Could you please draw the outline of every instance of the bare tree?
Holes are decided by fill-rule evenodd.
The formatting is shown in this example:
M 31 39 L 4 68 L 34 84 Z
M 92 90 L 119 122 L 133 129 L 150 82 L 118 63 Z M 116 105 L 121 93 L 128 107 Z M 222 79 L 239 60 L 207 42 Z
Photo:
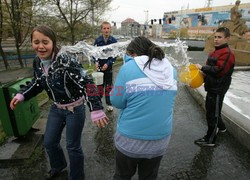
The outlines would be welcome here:
M 22 67 L 23 69 L 24 65 L 22 61 L 20 48 L 25 40 L 30 30 L 32 17 L 32 0 L 4 0 L 9 16 L 9 23 L 11 27 L 13 35 L 15 39 L 15 46 L 17 51 L 18 59 L 19 62 L 21 67 Z
M 54 13 L 57 13 L 58 17 L 62 18 L 65 21 L 70 32 L 71 38 L 71 44 L 74 44 L 76 40 L 76 29 L 80 29 L 79 28 L 80 25 L 84 24 L 84 20 L 86 23 L 88 16 L 91 16 L 91 12 L 93 12 L 95 8 L 96 9 L 104 6 L 108 6 L 110 4 L 111 0 L 50 0 L 50 3 L 52 3 L 52 5 L 56 6 L 58 12 L 55 11 Z
M 112 1 L 113 0 L 89 0 L 90 3 L 93 8 L 92 9 L 92 17 L 91 15 L 90 20 L 92 23 L 93 26 L 95 22 L 97 25 L 101 22 L 99 21 L 103 21 L 103 15 L 108 11 L 112 9 L 109 6 Z
M 90 3 L 93 8 L 92 8 L 91 12 L 91 16 L 89 16 L 87 21 L 92 25 L 92 37 L 99 34 L 100 32 L 99 24 L 104 20 L 103 17 L 105 16 L 103 16 L 106 12 L 111 10 L 111 8 L 109 6 L 111 2 L 111 0 L 89 0 Z
M 3 32 L 3 20 L 4 18 L 3 13 L 4 15 L 3 11 L 3 7 L 2 4 L 3 6 L 2 0 L 0 0 L 0 53 L 2 57 L 5 67 L 5 69 L 9 69 L 10 68 L 7 60 L 6 57 L 5 53 L 2 46 Z

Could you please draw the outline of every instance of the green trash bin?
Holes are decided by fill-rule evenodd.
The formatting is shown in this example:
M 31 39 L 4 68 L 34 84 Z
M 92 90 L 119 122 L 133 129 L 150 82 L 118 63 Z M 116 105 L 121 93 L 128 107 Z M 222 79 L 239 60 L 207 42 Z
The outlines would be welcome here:
M 40 114 L 38 104 L 36 97 L 34 97 L 31 99 L 27 101 L 25 101 L 17 105 L 14 111 L 10 109 L 9 105 L 11 100 L 20 89 L 23 86 L 31 82 L 31 78 L 25 78 L 14 82 L 10 82 L 0 86 L 0 118 L 3 128 L 3 129 L 7 136 L 11 136 L 20 137 L 26 135 L 38 118 L 39 118 Z

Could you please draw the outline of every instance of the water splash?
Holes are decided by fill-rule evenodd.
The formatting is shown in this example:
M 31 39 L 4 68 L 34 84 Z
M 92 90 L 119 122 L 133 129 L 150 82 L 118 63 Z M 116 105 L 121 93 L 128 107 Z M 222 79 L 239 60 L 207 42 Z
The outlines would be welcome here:
M 186 66 L 190 64 L 189 61 L 191 59 L 188 55 L 187 51 L 188 47 L 187 43 L 185 41 L 181 41 L 178 37 L 178 39 L 176 39 L 174 43 L 170 43 L 164 42 L 165 43 L 158 42 L 154 42 L 154 43 L 162 48 L 165 53 L 166 58 L 171 62 L 173 66 L 177 67 L 178 69 L 181 67 Z
M 128 45 L 130 41 L 120 42 L 112 44 L 105 46 L 94 46 L 90 45 L 83 41 L 81 41 L 76 44 L 77 45 L 71 46 L 63 46 L 58 54 L 58 55 L 67 53 L 76 54 L 82 53 L 85 57 L 87 57 L 90 62 L 92 58 L 99 59 L 106 59 L 110 57 L 114 57 L 121 56 L 125 53 L 127 45 Z
M 118 57 L 118 56 L 122 57 L 126 51 L 127 44 L 128 45 L 131 41 L 130 40 L 123 42 L 119 42 L 105 46 L 94 46 L 90 45 L 83 41 L 78 42 L 76 45 L 72 46 L 63 46 L 58 54 L 58 56 L 62 54 L 82 54 L 86 57 L 87 57 L 90 63 L 93 58 L 98 59 L 106 59 L 110 57 Z M 165 54 L 166 58 L 168 58 L 172 65 L 178 68 L 189 65 L 189 62 L 190 58 L 188 57 L 187 50 L 188 47 L 185 41 L 181 41 L 180 39 L 176 39 L 174 43 L 160 42 L 154 42 L 154 43 L 162 48 Z
M 59 52 L 57 57 L 61 64 L 65 66 L 69 66 L 69 61 L 76 61 L 80 63 L 78 55 L 83 55 L 88 59 L 90 68 L 84 73 L 92 73 L 93 71 L 91 68 L 91 60 L 96 59 L 106 59 L 110 57 L 122 57 L 126 53 L 126 49 L 128 45 L 131 41 L 130 40 L 123 42 L 119 42 L 112 44 L 104 46 L 93 46 L 83 41 L 79 42 L 73 46 L 63 46 Z M 187 52 L 188 47 L 186 41 L 181 41 L 178 37 L 174 43 L 162 42 L 152 42 L 154 43 L 162 48 L 165 54 L 165 56 L 177 70 L 179 74 L 180 79 L 183 79 L 184 84 L 189 84 L 191 81 L 190 71 L 188 66 L 191 64 L 189 62 L 190 58 Z M 66 57 L 66 59 L 68 60 L 64 63 L 62 57 Z M 72 54 L 70 58 L 67 58 L 68 54 Z M 182 77 L 184 72 L 185 79 L 181 78 Z

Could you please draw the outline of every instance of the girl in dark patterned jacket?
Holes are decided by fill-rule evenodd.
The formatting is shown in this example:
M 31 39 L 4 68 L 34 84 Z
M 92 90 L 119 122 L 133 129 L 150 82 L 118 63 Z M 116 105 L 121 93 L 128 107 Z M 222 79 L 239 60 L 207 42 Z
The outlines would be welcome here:
M 210 53 L 207 60 L 206 65 L 202 66 L 196 63 L 196 67 L 200 69 L 204 73 L 205 77 L 205 83 L 204 85 L 207 92 L 206 101 L 206 116 L 208 127 L 207 134 L 202 138 L 195 140 L 195 143 L 201 146 L 215 146 L 216 136 L 217 132 L 226 132 L 226 127 L 222 120 L 221 115 L 221 111 L 225 94 L 229 88 L 231 83 L 231 77 L 234 70 L 235 58 L 234 54 L 229 48 L 227 43 L 230 37 L 230 32 L 228 28 L 222 27 L 217 29 L 214 37 L 215 49 L 214 51 Z
M 91 78 L 87 76 L 81 65 L 77 60 L 75 56 L 64 53 L 56 54 L 58 53 L 58 49 L 56 45 L 56 36 L 52 29 L 46 26 L 42 25 L 34 28 L 31 35 L 32 48 L 34 49 L 37 55 L 33 63 L 34 73 L 34 77 L 31 83 L 24 87 L 20 91 L 12 100 L 10 104 L 11 109 L 14 109 L 18 103 L 29 99 L 35 96 L 45 89 L 49 97 L 54 103 L 51 107 L 48 117 L 44 139 L 44 143 L 50 162 L 51 169 L 46 176 L 46 179 L 51 179 L 58 175 L 67 165 L 63 151 L 60 145 L 61 136 L 64 128 L 66 125 L 66 135 L 67 147 L 70 163 L 70 172 L 69 179 L 79 180 L 84 178 L 84 158 L 81 145 L 81 136 L 85 118 L 85 102 L 87 103 L 91 112 L 91 119 L 100 127 L 105 127 L 108 119 L 103 111 L 103 108 L 99 96 L 88 96 L 88 85 L 90 84 L 93 92 L 93 82 Z

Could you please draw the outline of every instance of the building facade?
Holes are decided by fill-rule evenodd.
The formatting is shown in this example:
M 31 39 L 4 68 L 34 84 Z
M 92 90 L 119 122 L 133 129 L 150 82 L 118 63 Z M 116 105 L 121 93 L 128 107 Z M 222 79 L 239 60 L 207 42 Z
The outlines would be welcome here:
M 127 18 L 127 19 L 121 22 L 121 35 L 126 36 L 133 37 L 142 35 L 141 34 L 141 25 L 133 19 L 129 18 Z
M 189 37 L 200 35 L 205 37 L 213 33 L 221 23 L 230 20 L 231 8 L 235 5 L 228 5 L 226 6 L 222 6 L 212 7 L 193 9 L 189 9 L 176 11 L 166 12 L 164 13 L 163 30 L 163 36 L 165 35 L 167 36 L 171 34 L 177 34 L 183 32 Z M 250 3 L 240 4 L 239 8 L 242 14 L 242 19 L 246 21 L 246 25 L 248 26 L 248 29 L 250 29 Z

